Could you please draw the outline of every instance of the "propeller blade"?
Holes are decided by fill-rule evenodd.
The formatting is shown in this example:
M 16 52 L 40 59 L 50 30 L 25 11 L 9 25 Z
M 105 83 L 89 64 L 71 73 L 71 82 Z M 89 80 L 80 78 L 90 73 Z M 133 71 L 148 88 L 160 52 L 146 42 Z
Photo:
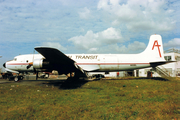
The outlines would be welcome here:
M 28 70 L 33 64 L 33 62 L 30 62 L 28 66 L 27 67 Z
M 28 69 L 32 66 L 30 65 L 28 65 L 27 68 Z

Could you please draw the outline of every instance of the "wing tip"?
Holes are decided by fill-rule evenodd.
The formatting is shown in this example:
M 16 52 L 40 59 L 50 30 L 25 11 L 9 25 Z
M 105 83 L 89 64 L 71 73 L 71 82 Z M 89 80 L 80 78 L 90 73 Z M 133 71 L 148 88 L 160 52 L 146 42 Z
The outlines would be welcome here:
M 54 49 L 59 50 L 57 49 L 52 47 L 42 46 L 38 46 L 34 48 L 35 50 L 42 49 Z

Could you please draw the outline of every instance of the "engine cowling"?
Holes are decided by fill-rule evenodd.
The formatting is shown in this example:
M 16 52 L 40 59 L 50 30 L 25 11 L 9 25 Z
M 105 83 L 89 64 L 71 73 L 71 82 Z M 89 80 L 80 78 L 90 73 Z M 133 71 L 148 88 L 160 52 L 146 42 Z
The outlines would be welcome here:
M 50 65 L 49 61 L 48 61 L 45 59 L 35 59 L 33 62 L 33 67 L 36 69 L 42 69 L 50 67 Z

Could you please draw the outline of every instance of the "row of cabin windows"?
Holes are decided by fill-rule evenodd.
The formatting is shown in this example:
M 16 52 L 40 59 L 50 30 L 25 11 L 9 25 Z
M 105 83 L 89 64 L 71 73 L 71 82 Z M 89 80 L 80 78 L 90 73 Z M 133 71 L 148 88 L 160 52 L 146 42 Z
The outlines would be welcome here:
M 15 61 L 17 61 L 17 58 L 12 59 Z M 28 59 L 26 62 L 28 63 Z

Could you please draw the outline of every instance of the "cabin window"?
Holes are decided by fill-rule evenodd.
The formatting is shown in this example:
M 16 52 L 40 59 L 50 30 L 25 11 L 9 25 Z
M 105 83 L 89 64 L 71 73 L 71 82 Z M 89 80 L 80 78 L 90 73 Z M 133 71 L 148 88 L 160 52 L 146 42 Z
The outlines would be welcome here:
M 166 61 L 171 61 L 171 56 L 166 56 L 164 57 Z
M 28 63 L 28 59 L 26 62 Z

